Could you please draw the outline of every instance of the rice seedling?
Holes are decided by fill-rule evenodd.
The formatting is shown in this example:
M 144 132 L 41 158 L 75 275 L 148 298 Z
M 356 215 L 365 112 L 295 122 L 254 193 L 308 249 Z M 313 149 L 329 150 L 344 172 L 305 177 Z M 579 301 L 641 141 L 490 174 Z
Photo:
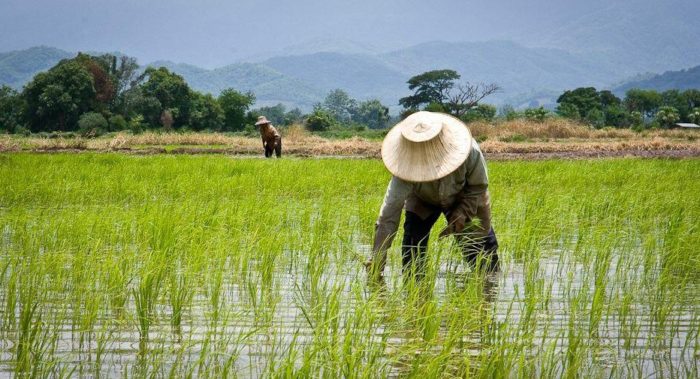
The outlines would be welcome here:
M 377 160 L 289 159 L 275 161 L 209 156 L 8 153 L 0 156 L 0 354 L 0 375 L 32 376 L 305 377 L 581 377 L 700 376 L 700 297 L 699 278 L 700 160 L 619 160 L 494 162 L 490 166 L 494 221 L 503 259 L 503 271 L 493 276 L 466 268 L 455 241 L 437 238 L 443 219 L 433 228 L 423 279 L 402 278 L 398 245 L 391 249 L 384 284 L 368 283 L 361 261 L 369 254 L 374 222 L 389 177 Z

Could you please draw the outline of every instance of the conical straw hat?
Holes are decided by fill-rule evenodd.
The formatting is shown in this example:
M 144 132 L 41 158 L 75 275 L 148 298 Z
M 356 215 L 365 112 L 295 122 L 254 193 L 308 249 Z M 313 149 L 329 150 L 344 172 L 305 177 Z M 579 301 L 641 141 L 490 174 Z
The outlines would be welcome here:
M 272 123 L 264 116 L 259 116 L 257 122 L 254 124 L 257 126 L 268 124 Z
M 411 115 L 392 128 L 384 139 L 381 152 L 383 161 L 388 170 L 396 177 L 411 182 L 426 182 L 436 180 L 446 176 L 458 168 L 467 158 L 471 149 L 472 137 L 470 132 L 464 123 L 452 116 L 440 113 L 421 111 Z

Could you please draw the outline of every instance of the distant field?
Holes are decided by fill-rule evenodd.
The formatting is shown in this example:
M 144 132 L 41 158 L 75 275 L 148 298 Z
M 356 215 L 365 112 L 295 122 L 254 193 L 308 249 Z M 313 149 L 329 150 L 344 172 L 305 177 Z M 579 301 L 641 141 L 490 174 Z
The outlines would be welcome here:
M 667 160 L 633 159 L 490 163 L 494 220 L 504 262 L 502 273 L 487 277 L 466 271 L 451 240 L 430 239 L 428 276 L 422 283 L 401 282 L 398 246 L 391 248 L 386 288 L 367 286 L 361 262 L 368 255 L 373 226 L 389 177 L 379 160 L 319 159 L 232 159 L 226 156 L 161 155 L 147 156 L 89 152 L 81 154 L 0 153 L 0 374 L 20 376 L 257 377 L 509 377 L 696 377 L 700 375 L 700 229 L 700 159 Z
M 596 130 L 561 119 L 553 119 L 543 123 L 516 121 L 493 124 L 475 123 L 469 125 L 474 136 L 480 143 L 483 151 L 492 159 L 532 159 L 565 158 L 622 157 L 628 156 L 651 157 L 700 157 L 700 131 L 690 130 L 651 130 L 639 133 L 626 129 L 608 129 Z M 0 137 L 0 152 L 24 151 L 33 152 L 117 152 L 139 154 L 222 154 L 250 156 L 262 156 L 262 147 L 259 137 L 214 133 L 147 133 L 143 134 L 117 133 L 97 138 L 63 137 L 59 134 L 25 137 L 4 135 Z M 372 131 L 354 132 L 350 130 L 332 131 L 311 134 L 299 125 L 281 129 L 283 137 L 283 154 L 299 156 L 335 156 L 379 158 L 382 139 L 386 131 Z

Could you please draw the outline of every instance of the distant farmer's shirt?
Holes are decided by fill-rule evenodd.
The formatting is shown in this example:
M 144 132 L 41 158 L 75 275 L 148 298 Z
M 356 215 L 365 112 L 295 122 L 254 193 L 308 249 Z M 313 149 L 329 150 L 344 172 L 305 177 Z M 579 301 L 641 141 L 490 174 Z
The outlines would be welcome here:
M 390 246 L 397 231 L 402 209 L 415 213 L 424 219 L 436 211 L 446 211 L 452 208 L 458 200 L 467 203 L 466 208 L 472 211 L 466 217 L 471 218 L 475 216 L 478 208 L 486 208 L 490 223 L 490 207 L 488 195 L 488 175 L 485 159 L 476 141 L 472 140 L 471 151 L 463 164 L 450 174 L 445 177 L 431 182 L 415 183 L 406 181 L 394 176 L 389 183 L 376 225 L 374 251 L 384 250 Z
M 260 130 L 261 136 L 263 140 L 268 142 L 270 143 L 274 142 L 276 137 L 280 137 L 280 135 L 276 128 L 270 124 L 264 124 L 266 125 L 261 125 Z

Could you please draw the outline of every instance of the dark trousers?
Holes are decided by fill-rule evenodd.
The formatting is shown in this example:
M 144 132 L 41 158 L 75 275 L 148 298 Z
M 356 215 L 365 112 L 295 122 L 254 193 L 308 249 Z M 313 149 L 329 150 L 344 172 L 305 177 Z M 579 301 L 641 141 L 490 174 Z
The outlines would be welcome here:
M 270 158 L 268 157 L 272 157 L 273 153 L 274 152 L 277 158 L 281 158 L 281 137 L 275 137 L 274 142 L 272 144 L 268 142 L 265 147 L 265 157 Z
M 425 268 L 425 258 L 430 231 L 432 227 L 440 216 L 442 212 L 437 212 L 424 219 L 412 212 L 405 212 L 404 233 L 402 245 L 402 257 L 404 274 L 413 270 L 416 275 L 422 276 Z M 489 271 L 498 271 L 499 267 L 497 251 L 498 244 L 494 230 L 491 228 L 486 237 L 476 238 L 467 233 L 456 236 L 466 262 L 471 268 L 482 269 Z

